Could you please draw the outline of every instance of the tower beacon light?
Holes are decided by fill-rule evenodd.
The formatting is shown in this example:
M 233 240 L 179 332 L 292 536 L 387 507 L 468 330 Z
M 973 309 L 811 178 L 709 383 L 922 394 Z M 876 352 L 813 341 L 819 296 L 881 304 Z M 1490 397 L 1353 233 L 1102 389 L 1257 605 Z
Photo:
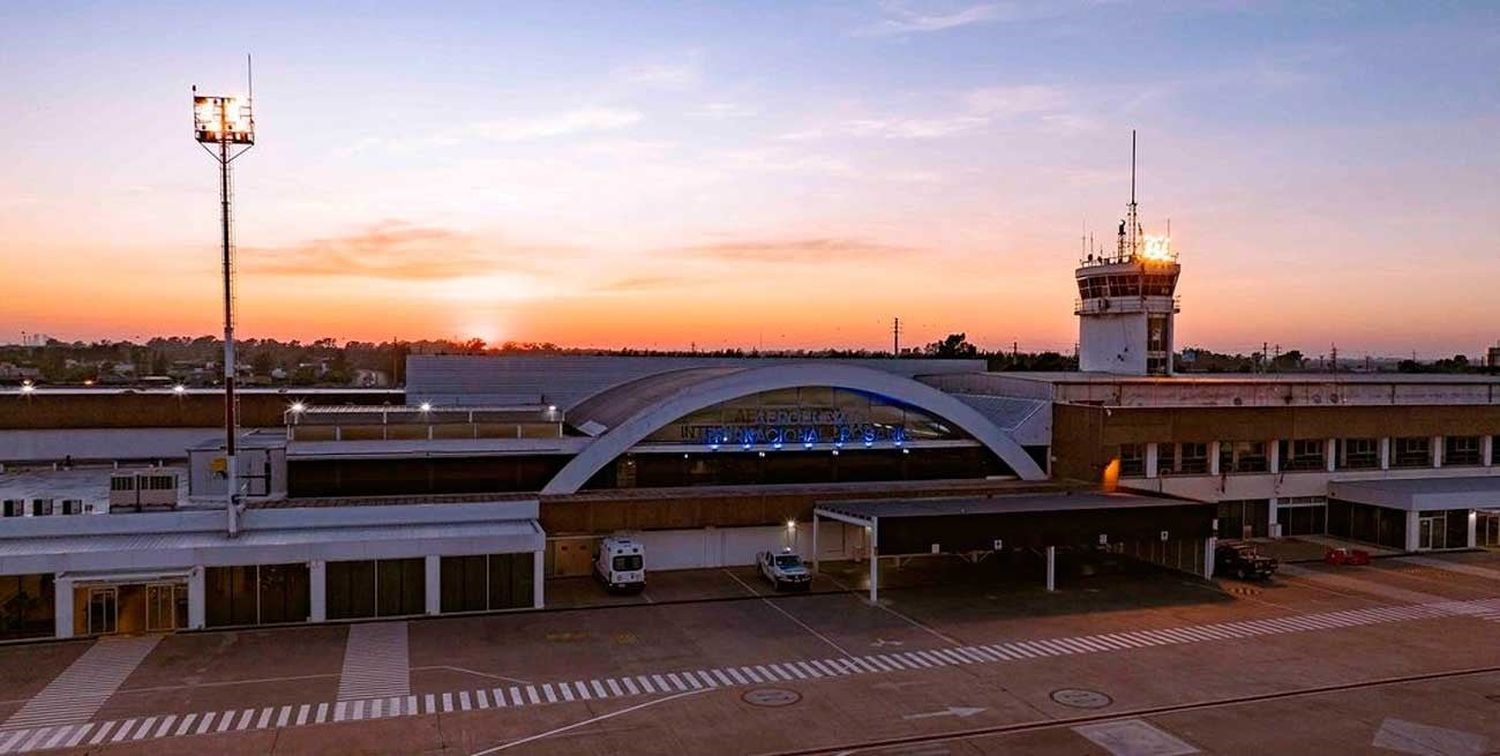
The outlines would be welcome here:
M 227 530 L 230 536 L 237 536 L 240 508 L 236 460 L 237 434 L 237 406 L 235 394 L 234 287 L 234 242 L 232 209 L 233 201 L 231 164 L 254 145 L 255 135 L 253 112 L 253 81 L 249 74 L 249 59 L 247 55 L 247 92 L 245 97 L 200 95 L 193 86 L 194 139 L 218 164 L 219 172 L 224 334 L 224 369 L 226 450 L 225 455 Z

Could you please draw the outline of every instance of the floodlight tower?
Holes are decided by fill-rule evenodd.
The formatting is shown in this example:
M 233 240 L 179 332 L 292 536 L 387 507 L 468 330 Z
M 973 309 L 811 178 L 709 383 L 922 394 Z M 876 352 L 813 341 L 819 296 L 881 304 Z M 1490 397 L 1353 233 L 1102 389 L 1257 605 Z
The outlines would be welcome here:
M 239 511 L 236 454 L 237 428 L 235 385 L 234 298 L 234 242 L 232 230 L 232 202 L 231 163 L 254 146 L 254 122 L 252 112 L 253 84 L 244 98 L 229 96 L 202 96 L 193 88 L 194 124 L 195 139 L 218 164 L 220 172 L 220 194 L 224 335 L 224 365 L 227 501 L 227 529 L 230 536 L 237 536 Z

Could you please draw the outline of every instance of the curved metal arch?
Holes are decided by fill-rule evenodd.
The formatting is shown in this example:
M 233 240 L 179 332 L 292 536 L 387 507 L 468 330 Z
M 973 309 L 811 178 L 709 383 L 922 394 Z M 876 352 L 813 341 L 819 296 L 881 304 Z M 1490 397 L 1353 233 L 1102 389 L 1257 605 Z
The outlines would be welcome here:
M 1025 480 L 1044 480 L 1048 476 L 1010 435 L 963 402 L 939 390 L 910 378 L 869 368 L 830 362 L 760 367 L 709 377 L 641 410 L 603 434 L 570 461 L 543 487 L 542 495 L 562 495 L 576 492 L 596 473 L 661 428 L 696 411 L 750 395 L 784 389 L 804 387 L 828 387 L 871 392 L 908 404 L 955 424 L 985 446 Z

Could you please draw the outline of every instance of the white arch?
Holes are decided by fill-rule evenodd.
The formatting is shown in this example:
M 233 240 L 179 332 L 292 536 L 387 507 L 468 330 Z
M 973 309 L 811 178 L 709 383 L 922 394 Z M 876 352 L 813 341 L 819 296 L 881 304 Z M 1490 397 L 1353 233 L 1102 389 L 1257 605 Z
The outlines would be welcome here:
M 968 433 L 1011 467 L 1022 480 L 1045 480 L 1047 475 L 1011 436 L 965 403 L 941 391 L 913 379 L 879 370 L 840 363 L 819 361 L 753 368 L 706 378 L 640 410 L 596 439 L 562 468 L 540 492 L 544 495 L 562 495 L 577 492 L 594 474 L 664 426 L 697 411 L 746 396 L 775 390 L 804 387 L 830 387 L 869 392 L 909 404 L 951 422 Z

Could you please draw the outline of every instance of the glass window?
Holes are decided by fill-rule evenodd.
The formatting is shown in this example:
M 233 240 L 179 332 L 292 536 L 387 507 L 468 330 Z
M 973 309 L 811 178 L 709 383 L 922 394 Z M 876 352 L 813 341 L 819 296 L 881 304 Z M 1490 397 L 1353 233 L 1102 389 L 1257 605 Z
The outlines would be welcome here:
M 1280 462 L 1280 469 L 1293 471 L 1320 470 L 1325 469 L 1325 455 L 1326 441 L 1322 439 L 1298 439 L 1290 441 L 1281 441 L 1279 446 L 1281 455 Z
M 1266 453 L 1266 443 L 1262 441 L 1235 441 L 1220 443 L 1220 473 L 1258 473 L 1267 472 L 1269 468 Z
M 532 580 L 534 568 L 533 554 L 527 553 L 442 557 L 442 612 L 455 612 L 497 610 L 532 606 L 534 601 Z
M 1338 452 L 1337 465 L 1339 469 L 1371 469 L 1380 467 L 1380 441 L 1376 438 L 1346 438 L 1338 440 Z
M 1179 471 L 1184 474 L 1205 474 L 1209 472 L 1209 444 L 1200 442 L 1184 442 L 1179 444 Z
M 310 573 L 307 563 L 259 565 L 258 572 L 260 624 L 304 622 L 310 618 Z
M 377 601 L 376 612 L 378 616 L 396 616 L 420 614 L 425 611 L 425 559 L 415 558 L 377 561 Z
M 1391 466 L 1396 467 L 1428 467 L 1432 465 L 1432 454 L 1431 437 L 1400 437 L 1392 439 L 1392 453 Z
M 614 570 L 623 572 L 641 570 L 643 563 L 642 555 L 625 555 L 613 557 L 612 564 Z
M 1120 472 L 1121 477 L 1143 477 L 1145 473 L 1145 444 L 1122 444 L 1120 448 L 1120 459 L 1121 463 Z
M 207 567 L 205 571 L 205 621 L 208 627 L 218 627 L 256 624 L 258 614 L 257 601 L 256 566 Z
M 758 394 L 734 400 L 695 412 L 661 428 L 646 439 L 645 443 L 690 443 L 708 446 L 762 446 L 836 443 L 861 444 L 866 441 L 888 445 L 909 440 L 967 439 L 965 435 L 945 421 L 899 402 L 869 393 L 822 387 L 807 387 Z
M 53 574 L 0 575 L 0 640 L 6 640 L 35 637 L 49 637 L 55 635 L 55 587 Z
M 1476 465 L 1482 464 L 1481 454 L 1482 450 L 1481 436 L 1449 436 L 1444 438 L 1443 459 L 1443 464 L 1453 466 Z
M 441 557 L 441 611 L 446 613 L 472 611 L 482 611 L 488 608 L 488 568 L 486 555 Z
M 365 618 L 375 616 L 375 562 L 371 560 L 356 561 L 328 562 L 326 568 L 326 586 L 327 616 L 331 619 Z

